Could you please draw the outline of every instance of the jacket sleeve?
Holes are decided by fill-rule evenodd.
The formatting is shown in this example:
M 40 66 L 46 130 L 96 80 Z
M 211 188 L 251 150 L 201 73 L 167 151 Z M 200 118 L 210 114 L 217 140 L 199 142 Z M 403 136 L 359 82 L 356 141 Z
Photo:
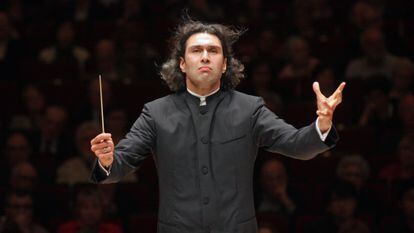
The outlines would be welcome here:
M 325 141 L 322 141 L 317 131 L 315 122 L 305 127 L 298 129 L 287 123 L 276 115 L 266 107 L 262 98 L 258 98 L 254 105 L 254 109 L 251 120 L 252 124 L 252 136 L 258 146 L 263 148 L 268 151 L 281 154 L 290 157 L 303 160 L 308 160 L 325 151 L 333 147 L 339 138 L 338 137 L 336 129 L 332 127 Z
M 145 105 L 140 116 L 135 122 L 125 137 L 115 146 L 114 155 L 114 160 L 110 168 L 109 176 L 107 175 L 103 169 L 99 165 L 97 159 L 95 162 L 90 179 L 93 183 L 112 183 L 117 182 L 126 175 L 134 171 L 142 164 L 143 160 L 151 154 L 155 145 L 156 137 L 155 123 L 150 114 L 149 107 Z

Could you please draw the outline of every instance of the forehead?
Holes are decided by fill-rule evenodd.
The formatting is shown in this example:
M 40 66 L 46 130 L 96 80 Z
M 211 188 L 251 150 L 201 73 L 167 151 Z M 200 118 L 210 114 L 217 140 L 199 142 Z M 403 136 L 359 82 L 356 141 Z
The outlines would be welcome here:
M 222 46 L 221 43 L 220 39 L 215 35 L 207 33 L 196 33 L 192 35 L 187 39 L 186 46 L 187 48 L 195 46 L 215 46 L 220 47 Z

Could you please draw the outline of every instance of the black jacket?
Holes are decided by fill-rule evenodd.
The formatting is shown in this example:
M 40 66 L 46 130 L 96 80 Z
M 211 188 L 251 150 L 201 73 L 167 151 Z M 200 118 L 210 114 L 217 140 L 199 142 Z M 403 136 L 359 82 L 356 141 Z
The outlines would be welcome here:
M 229 91 L 220 91 L 207 98 L 207 106 L 199 106 L 199 99 L 186 92 L 172 94 L 146 104 L 140 116 L 124 139 L 119 142 L 115 149 L 115 156 L 110 175 L 106 177 L 99 166 L 95 166 L 91 177 L 94 182 L 109 183 L 118 181 L 126 174 L 135 170 L 147 156 L 153 152 L 158 172 L 160 196 L 159 200 L 158 233 L 257 233 L 257 227 L 253 198 L 253 170 L 257 152 L 259 147 L 291 157 L 304 160 L 310 159 L 333 146 L 338 137 L 333 127 L 325 142 L 321 141 L 314 123 L 299 130 L 286 123 L 265 107 L 262 98 L 247 95 L 236 91 Z

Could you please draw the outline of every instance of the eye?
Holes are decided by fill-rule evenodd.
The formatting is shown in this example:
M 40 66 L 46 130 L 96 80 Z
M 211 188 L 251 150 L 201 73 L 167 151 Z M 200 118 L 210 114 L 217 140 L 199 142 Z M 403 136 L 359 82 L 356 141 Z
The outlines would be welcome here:
M 218 53 L 218 49 L 216 48 L 210 48 L 209 51 L 209 53 L 213 53 L 214 54 Z
M 195 48 L 191 51 L 194 53 L 200 53 L 202 50 L 199 48 Z

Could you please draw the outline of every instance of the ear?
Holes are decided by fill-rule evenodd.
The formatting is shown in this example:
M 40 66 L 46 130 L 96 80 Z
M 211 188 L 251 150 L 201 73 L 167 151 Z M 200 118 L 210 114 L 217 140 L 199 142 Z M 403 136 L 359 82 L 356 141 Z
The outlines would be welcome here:
M 182 72 L 185 73 L 185 64 L 186 66 L 185 61 L 183 57 L 180 57 L 180 64 L 179 65 Z
M 224 74 L 226 72 L 227 66 L 227 58 L 224 58 L 223 64 L 224 62 L 223 67 L 222 73 Z

